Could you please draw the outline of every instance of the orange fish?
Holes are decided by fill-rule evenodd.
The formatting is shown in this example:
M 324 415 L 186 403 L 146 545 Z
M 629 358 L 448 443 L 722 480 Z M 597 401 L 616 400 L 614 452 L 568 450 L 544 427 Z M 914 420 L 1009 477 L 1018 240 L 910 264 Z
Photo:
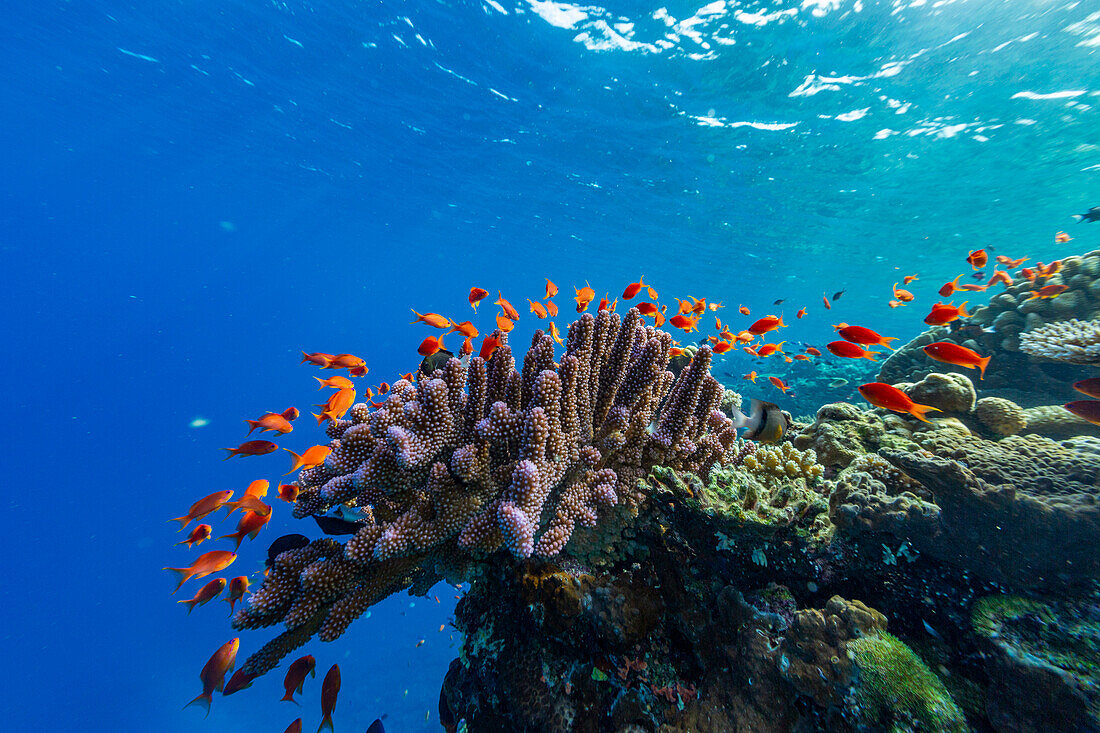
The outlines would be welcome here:
M 349 374 L 354 377 L 363 377 L 369 372 L 369 368 L 364 365 L 362 366 L 349 368 Z
M 487 362 L 500 344 L 500 340 L 492 335 L 484 339 L 479 352 L 479 357 Z
M 783 354 L 782 347 L 785 342 L 764 344 L 757 348 L 757 355 L 760 357 L 768 357 L 778 353 Z
M 481 300 L 488 296 L 488 291 L 477 287 L 471 287 L 468 298 L 470 304 L 474 309 L 476 311 Z
M 290 724 L 290 726 L 283 733 L 302 733 L 302 719 L 298 718 Z
M 232 552 L 219 550 L 205 553 L 199 556 L 188 568 L 162 568 L 176 573 L 181 577 L 174 594 L 188 580 L 192 578 L 201 578 L 224 569 L 234 562 L 236 554 Z
M 790 388 L 782 379 L 776 376 L 771 376 L 768 378 L 772 385 L 779 389 L 785 394 L 787 393 Z
M 460 348 L 459 353 L 459 357 L 467 357 L 473 353 L 473 347 L 471 337 L 466 337 L 463 342 Z
M 548 300 L 556 296 L 559 291 L 558 286 L 552 282 L 549 278 L 546 278 L 546 284 L 545 291 L 544 300 Z
M 200 672 L 200 680 L 203 685 L 203 692 L 197 697 L 188 703 L 184 708 L 197 703 L 203 705 L 208 715 L 214 691 L 223 691 L 225 674 L 234 668 L 239 644 L 239 638 L 234 638 L 219 648 L 204 666 Z
M 558 314 L 558 307 L 556 303 L 552 301 L 547 301 L 545 305 L 548 313 L 550 317 L 556 317 Z
M 378 395 L 384 395 L 390 391 L 390 387 L 389 383 L 385 382 L 380 382 L 378 389 Z
M 747 329 L 750 334 L 757 335 L 762 335 L 778 328 L 785 327 L 781 316 L 768 315 L 756 321 Z
M 235 511 L 240 510 L 251 512 L 265 516 L 271 513 L 271 507 L 264 503 L 258 497 L 246 495 L 236 501 L 227 503 L 226 507 L 231 509 L 226 516 L 227 517 Z
M 548 315 L 546 310 L 542 303 L 528 299 L 530 306 L 530 312 L 534 313 L 539 319 L 545 319 Z
M 300 489 L 297 485 L 291 484 L 281 484 L 278 488 L 278 495 L 280 499 L 289 503 L 295 503 L 297 499 Z
M 900 307 L 906 305 L 900 301 L 896 300 L 890 300 L 888 304 L 890 308 L 895 308 Z
M 341 389 L 331 394 L 330 398 L 323 404 L 315 405 L 322 408 L 321 415 L 314 414 L 319 424 L 327 420 L 332 421 L 343 417 L 346 413 L 354 404 L 357 392 L 353 389 Z
M 322 379 L 318 377 L 314 377 L 319 383 L 319 390 L 328 387 L 338 389 L 354 389 L 354 384 L 351 380 L 343 376 L 337 375 L 326 379 Z
M 901 302 L 911 302 L 914 298 L 913 294 L 907 290 L 898 288 L 895 282 L 892 288 L 894 297 Z
M 642 315 L 651 317 L 655 317 L 659 312 L 657 305 L 651 302 L 642 301 L 635 306 Z
M 958 281 L 964 275 L 960 274 L 953 280 L 941 286 L 938 292 L 942 297 L 950 297 L 955 291 L 959 289 Z
M 168 520 L 180 522 L 180 532 L 193 520 L 199 520 L 223 506 L 233 495 L 233 490 L 223 490 L 225 491 L 216 492 L 204 497 L 193 504 L 186 515 Z
M 426 357 L 435 353 L 444 348 L 442 337 L 427 337 L 422 341 L 417 350 L 420 355 Z
M 865 358 L 873 361 L 877 361 L 877 356 L 879 352 L 867 351 L 863 349 L 858 345 L 848 341 L 835 341 L 826 344 L 826 348 L 834 355 L 846 358 Z
M 965 301 L 957 307 L 947 304 L 937 302 L 933 307 L 930 313 L 925 317 L 924 322 L 930 325 L 944 325 L 953 321 L 961 317 L 969 317 L 970 315 L 965 309 L 967 301 Z
M 826 294 L 823 294 L 823 298 L 822 298 L 825 309 L 830 310 L 831 310 L 831 304 Z
M 987 254 L 984 249 L 978 249 L 970 252 L 966 258 L 966 261 L 971 264 L 971 265 L 974 270 L 980 270 L 987 264 L 988 258 Z
M 654 316 L 655 326 L 659 327 L 663 326 L 666 320 L 665 313 L 667 310 L 667 306 L 661 306 L 660 311 Z
M 986 290 L 988 287 L 988 285 L 977 283 L 968 283 L 960 286 L 958 290 L 965 291 L 975 291 L 980 292 Z
M 902 285 L 907 285 L 914 281 L 920 279 L 915 274 L 913 275 L 907 275 L 903 277 Z
M 316 677 L 315 660 L 312 655 L 305 655 L 292 663 L 289 667 L 284 679 L 285 694 L 280 701 L 296 702 L 293 697 L 295 693 L 302 694 L 306 676 Z
M 707 306 L 706 299 L 699 300 L 692 298 L 693 302 L 692 309 L 692 313 L 701 315 L 701 314 L 705 313 Z
M 648 297 L 654 301 L 658 300 L 658 294 L 656 290 L 650 286 L 646 287 Z
M 345 368 L 353 370 L 361 370 L 365 374 L 365 361 L 360 357 L 350 354 L 341 354 L 335 356 L 325 368 L 334 369 L 340 369 Z
M 748 331 L 739 331 L 734 340 L 738 343 L 750 343 L 756 336 Z
M 806 361 L 811 361 L 811 357 L 806 354 L 797 354 L 793 356 L 793 360 Z
M 806 347 L 806 353 L 815 356 L 820 356 L 821 352 L 817 348 L 813 347 Z
M 302 351 L 303 358 L 300 363 L 304 363 L 308 362 L 320 367 L 325 368 L 329 365 L 334 358 L 334 355 L 321 352 L 309 353 Z
M 749 346 L 742 347 L 743 351 L 750 354 L 754 356 L 758 356 L 757 350 L 753 347 Z
M 193 529 L 188 538 L 180 542 L 175 545 L 185 544 L 190 548 L 200 544 L 211 536 L 212 528 L 210 524 L 199 524 Z
M 980 378 L 984 379 L 984 372 L 991 357 L 982 357 L 973 350 L 951 342 L 935 342 L 923 347 L 923 351 L 932 359 L 945 363 L 968 368 L 978 368 L 980 372 Z
M 499 329 L 504 333 L 510 332 L 514 327 L 514 322 L 506 317 L 503 313 L 496 316 L 496 323 Z
M 595 297 L 595 293 L 586 280 L 586 287 L 582 289 L 578 289 L 574 288 L 576 293 L 575 299 L 577 303 L 576 309 L 577 313 L 584 312 Z M 603 310 L 601 308 L 597 310 Z
M 236 671 L 225 685 L 223 695 L 230 695 L 245 688 L 250 687 L 255 678 L 255 675 L 247 673 L 245 669 L 241 668 Z
M 1028 300 L 1039 298 L 1052 298 L 1057 296 L 1069 289 L 1065 284 L 1051 284 L 1042 287 L 1037 290 L 1032 291 Z
M 1002 283 L 1007 286 L 1013 285 L 1013 280 L 1009 274 L 1005 271 L 995 269 L 993 275 L 987 284 L 991 286 L 996 283 Z
M 453 322 L 449 319 L 439 314 L 433 313 L 420 314 L 413 309 L 410 310 L 418 317 L 410 324 L 421 322 L 432 327 L 441 329 L 445 328 Z
M 231 604 L 231 615 L 235 610 L 235 605 L 237 601 L 242 599 L 245 594 L 249 592 L 249 579 L 245 576 L 238 576 L 229 581 L 229 591 L 228 596 L 222 600 Z
M 1030 268 L 1022 268 L 1019 274 L 1030 282 L 1034 283 L 1036 278 L 1036 273 Z
M 923 422 L 930 422 L 924 415 L 930 411 L 939 411 L 938 408 L 913 402 L 910 398 L 897 388 L 885 383 L 876 382 L 859 385 L 858 390 L 863 397 L 874 406 L 898 412 L 904 412 L 912 415 Z
M 727 341 L 718 341 L 713 348 L 714 353 L 720 354 L 725 353 L 732 348 L 732 344 Z
M 1012 259 L 1003 255 L 998 255 L 995 260 L 1001 264 L 1006 266 L 1006 268 L 1011 269 L 1018 267 L 1030 258 L 1025 257 L 1017 259 Z
M 1100 398 L 1100 378 L 1095 377 L 1076 382 L 1072 385 L 1073 389 L 1087 396 L 1095 398 Z
M 558 345 L 564 347 L 564 343 L 560 335 L 560 333 L 555 323 L 550 321 L 549 328 L 549 332 L 551 336 Z
M 265 455 L 272 452 L 278 448 L 276 444 L 270 441 L 262 440 L 252 440 L 243 442 L 237 448 L 222 448 L 230 454 L 223 460 L 227 460 L 237 455 L 246 456 L 254 456 Z
M 411 372 L 406 372 L 400 377 L 403 379 L 410 382 L 415 381 L 415 375 Z
M 844 340 L 857 344 L 864 345 L 881 345 L 891 350 L 895 349 L 888 343 L 894 340 L 898 340 L 898 337 L 885 337 L 878 334 L 870 329 L 858 326 L 846 326 L 837 330 L 839 334 Z
M 251 426 L 247 434 L 250 435 L 255 429 L 260 429 L 261 433 L 265 431 L 272 431 L 281 434 L 285 434 L 291 432 L 293 428 L 289 421 L 280 413 L 272 413 L 270 412 L 263 415 L 257 420 L 245 420 L 245 422 Z
M 713 302 L 708 304 L 708 309 L 713 312 L 714 312 L 723 307 L 724 307 L 722 303 L 715 303 Z M 651 293 L 651 297 L 656 301 L 656 296 Z
M 500 291 L 498 289 L 498 300 L 493 303 L 499 305 L 502 309 L 507 317 L 513 321 L 519 321 L 520 316 L 517 310 L 505 299 L 503 297 Z
M 1037 263 L 1036 268 L 1039 274 L 1044 277 L 1048 277 L 1060 271 L 1062 264 L 1060 260 L 1052 262 L 1048 266 L 1041 262 Z
M 670 324 L 687 332 L 697 332 L 697 319 L 694 319 L 682 314 L 679 314 L 668 320 Z
M 1067 233 L 1063 231 L 1056 232 L 1055 239 L 1056 243 L 1065 243 L 1071 241 L 1072 238 Z
M 286 420 L 291 422 L 297 419 L 300 415 L 299 410 L 295 407 L 292 406 L 283 411 L 282 415 Z
M 322 721 L 317 733 L 326 728 L 330 731 L 333 731 L 332 715 L 336 706 L 337 698 L 341 683 L 340 672 L 338 665 L 334 664 L 327 673 L 322 683 L 321 702 Z
M 682 355 L 683 353 L 683 349 L 678 347 L 671 347 L 668 352 L 668 356 L 671 358 Z
M 629 300 L 636 296 L 641 291 L 643 287 L 648 287 L 643 283 L 644 277 L 638 280 L 638 282 L 628 285 L 624 291 L 622 296 L 624 300 Z
M 256 512 L 248 511 L 239 520 L 236 532 L 217 537 L 221 539 L 225 538 L 234 539 L 236 544 L 235 551 L 239 549 L 241 543 L 246 535 L 251 539 L 255 539 L 259 532 L 271 519 L 271 514 L 262 515 Z
M 304 453 L 300 455 L 288 449 L 284 448 L 288 452 L 294 457 L 294 462 L 292 468 L 284 475 L 288 475 L 301 468 L 311 468 L 322 464 L 331 452 L 331 448 L 323 445 L 316 445 L 307 449 Z
M 463 336 L 469 338 L 475 338 L 479 336 L 479 333 L 476 327 L 469 321 L 464 321 L 460 323 L 450 320 L 451 328 L 447 333 L 448 334 L 458 332 Z
M 747 316 L 751 315 L 750 310 L 748 307 L 741 305 L 738 310 L 743 315 Z
M 188 616 L 196 605 L 203 605 L 219 595 L 226 586 L 227 581 L 223 578 L 218 578 L 208 582 L 200 588 L 192 599 L 177 601 L 177 603 L 189 604 Z
M 803 306 L 796 314 L 796 319 L 800 319 L 804 317 L 807 313 L 807 309 Z

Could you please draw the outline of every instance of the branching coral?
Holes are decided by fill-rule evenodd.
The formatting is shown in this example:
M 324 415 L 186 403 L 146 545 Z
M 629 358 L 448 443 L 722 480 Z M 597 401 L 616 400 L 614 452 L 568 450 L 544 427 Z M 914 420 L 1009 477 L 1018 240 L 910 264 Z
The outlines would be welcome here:
M 571 325 L 564 355 L 556 363 L 552 338 L 538 330 L 518 372 L 506 336 L 488 361 L 474 357 L 467 367 L 454 358 L 416 384 L 398 380 L 381 408 L 353 407 L 349 418 L 329 425 L 332 452 L 324 464 L 301 472 L 296 516 L 318 515 L 337 505 L 361 506 L 370 518 L 343 547 L 329 538 L 279 556 L 271 573 L 234 620 L 236 628 L 255 628 L 283 622 L 294 639 L 278 638 L 245 663 L 247 673 L 260 674 L 316 630 L 322 640 L 334 640 L 368 607 L 400 589 L 426 590 L 436 579 L 460 577 L 465 563 L 503 548 L 516 558 L 555 556 L 564 549 L 577 526 L 593 526 L 610 505 L 634 511 L 642 499 L 639 480 L 658 465 L 706 476 L 713 464 L 727 456 L 737 436 L 731 420 L 717 410 L 724 390 L 709 373 L 711 350 L 701 347 L 676 378 L 667 369 L 671 335 L 644 325 L 636 309 L 624 317 L 604 311 L 585 315 Z

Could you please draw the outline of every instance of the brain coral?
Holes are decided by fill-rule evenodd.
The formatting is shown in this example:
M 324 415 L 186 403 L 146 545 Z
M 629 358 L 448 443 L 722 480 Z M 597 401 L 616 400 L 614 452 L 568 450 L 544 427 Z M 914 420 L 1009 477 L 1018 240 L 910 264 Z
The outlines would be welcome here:
M 995 397 L 985 397 L 977 400 L 975 407 L 975 415 L 982 424 L 995 434 L 1007 436 L 1017 434 L 1026 428 L 1028 424 L 1025 412 L 1019 405 L 1007 399 Z

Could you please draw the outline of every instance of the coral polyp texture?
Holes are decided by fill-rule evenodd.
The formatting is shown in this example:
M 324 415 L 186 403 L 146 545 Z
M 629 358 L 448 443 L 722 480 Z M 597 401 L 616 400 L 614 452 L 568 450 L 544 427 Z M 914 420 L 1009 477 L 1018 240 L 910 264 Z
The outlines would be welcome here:
M 701 347 L 676 378 L 667 368 L 671 335 L 644 325 L 636 309 L 623 316 L 605 311 L 581 316 L 570 328 L 564 355 L 555 362 L 552 337 L 538 330 L 518 370 L 505 334 L 495 333 L 502 343 L 487 361 L 474 357 L 466 367 L 455 358 L 417 382 L 397 381 L 379 409 L 356 405 L 347 420 L 334 420 L 328 427 L 332 452 L 323 464 L 301 472 L 296 516 L 321 515 L 335 506 L 358 507 L 366 521 L 345 546 L 327 538 L 279 555 L 272 571 L 233 621 L 236 628 L 257 628 L 283 622 L 290 630 L 249 658 L 245 670 L 260 675 L 315 632 L 325 641 L 338 637 L 357 616 L 387 595 L 405 588 L 425 588 L 441 579 L 462 580 L 469 561 L 504 548 L 514 558 L 553 557 L 563 550 L 578 527 L 593 527 L 613 509 L 634 514 L 644 496 L 642 479 L 657 465 L 705 476 L 713 465 L 726 457 L 737 437 L 732 421 L 718 410 L 724 389 L 709 373 L 711 350 Z
M 1100 365 L 1100 320 L 1084 321 L 1071 319 L 1066 321 L 1055 322 L 1044 325 L 1020 336 L 1020 351 L 1033 356 L 1060 362 L 1088 365 Z

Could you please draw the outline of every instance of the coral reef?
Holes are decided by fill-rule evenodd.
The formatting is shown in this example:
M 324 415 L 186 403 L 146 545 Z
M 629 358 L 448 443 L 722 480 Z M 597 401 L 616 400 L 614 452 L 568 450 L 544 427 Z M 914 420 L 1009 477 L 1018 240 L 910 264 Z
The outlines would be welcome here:
M 1076 319 L 1050 323 L 1021 334 L 1019 347 L 1021 351 L 1032 356 L 1059 362 L 1088 365 L 1100 365 L 1100 321 L 1080 321 Z
M 981 424 L 993 434 L 1001 436 L 1015 435 L 1028 427 L 1028 419 L 1025 410 L 1010 400 L 997 397 L 984 397 L 977 400 L 974 407 L 974 415 Z

